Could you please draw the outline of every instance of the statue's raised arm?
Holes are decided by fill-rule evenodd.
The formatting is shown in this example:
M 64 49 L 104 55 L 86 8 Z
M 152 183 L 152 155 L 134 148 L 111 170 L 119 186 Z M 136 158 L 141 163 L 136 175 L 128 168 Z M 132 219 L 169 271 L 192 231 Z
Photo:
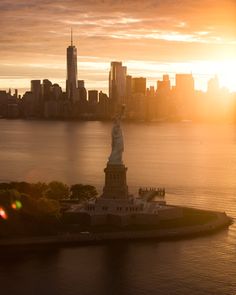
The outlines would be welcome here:
M 119 164 L 123 164 L 122 159 L 122 154 L 124 150 L 124 146 L 123 137 L 121 126 L 121 122 L 123 114 L 124 114 L 125 107 L 123 104 L 120 111 L 115 118 L 112 130 L 112 150 L 109 159 L 108 164 L 119 165 Z

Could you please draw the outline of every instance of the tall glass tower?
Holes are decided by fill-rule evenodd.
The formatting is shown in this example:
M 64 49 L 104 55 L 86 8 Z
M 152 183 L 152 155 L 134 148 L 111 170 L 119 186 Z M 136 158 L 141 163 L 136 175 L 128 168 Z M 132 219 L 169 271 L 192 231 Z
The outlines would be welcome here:
M 68 98 L 72 100 L 74 102 L 78 100 L 79 99 L 78 88 L 77 69 L 77 49 L 73 44 L 73 32 L 71 29 L 71 44 L 67 49 L 67 73 L 66 90 Z
M 112 100 L 114 102 L 117 104 L 124 104 L 125 102 L 126 88 L 126 74 L 127 68 L 123 66 L 122 67 L 122 62 L 118 62 L 114 61 L 112 62 L 111 63 L 111 68 L 109 74 L 109 96 Z

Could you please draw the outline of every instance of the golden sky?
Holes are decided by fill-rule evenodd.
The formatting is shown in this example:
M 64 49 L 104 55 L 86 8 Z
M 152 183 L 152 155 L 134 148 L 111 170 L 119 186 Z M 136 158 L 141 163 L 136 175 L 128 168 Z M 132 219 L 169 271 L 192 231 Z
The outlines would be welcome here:
M 29 88 L 30 80 L 47 78 L 58 83 L 64 88 L 66 73 L 66 49 L 70 41 L 70 27 L 74 29 L 74 42 L 78 49 L 78 78 L 85 80 L 88 89 L 100 89 L 107 90 L 110 61 L 116 60 L 121 61 L 128 67 L 128 73 L 134 76 L 145 76 L 148 80 L 148 85 L 156 85 L 156 80 L 161 78 L 162 74 L 169 73 L 174 85 L 174 77 L 176 72 L 193 73 L 197 89 L 205 89 L 207 82 L 215 73 L 219 75 L 221 85 L 227 87 L 232 91 L 236 91 L 236 0 L 147 0 L 143 1 L 137 0 L 56 0 L 0 0 L 0 88 Z

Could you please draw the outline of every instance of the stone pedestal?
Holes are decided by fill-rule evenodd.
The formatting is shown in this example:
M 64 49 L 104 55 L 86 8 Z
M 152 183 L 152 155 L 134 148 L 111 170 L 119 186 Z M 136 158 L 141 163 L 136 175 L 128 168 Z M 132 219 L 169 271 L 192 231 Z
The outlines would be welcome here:
M 127 199 L 128 197 L 128 188 L 126 180 L 126 176 L 127 168 L 122 164 L 110 164 L 108 163 L 106 168 L 104 169 L 105 175 L 105 185 L 103 191 L 103 193 L 101 197 L 105 198 L 114 199 Z

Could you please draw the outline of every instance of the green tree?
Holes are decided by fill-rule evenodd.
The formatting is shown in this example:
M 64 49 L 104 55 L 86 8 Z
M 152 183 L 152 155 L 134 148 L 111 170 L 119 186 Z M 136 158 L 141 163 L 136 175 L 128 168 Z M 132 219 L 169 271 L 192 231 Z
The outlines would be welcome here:
M 3 183 L 5 182 L 1 183 L 0 184 L 0 190 L 12 189 L 10 188 L 12 188 L 9 183 Z
M 98 193 L 95 187 L 90 185 L 76 184 L 74 185 L 72 185 L 70 189 L 71 193 L 71 199 L 76 199 L 82 201 L 94 199 L 98 194 Z
M 53 181 L 48 184 L 48 188 L 44 191 L 44 197 L 51 199 L 53 199 L 57 200 L 69 198 L 69 187 L 65 184 L 61 182 L 55 181 Z
M 42 215 L 57 217 L 61 216 L 60 215 L 60 206 L 58 201 L 51 199 L 45 198 L 41 198 L 37 200 L 37 202 L 38 212 Z
M 9 185 L 10 188 L 13 189 L 17 190 L 20 193 L 30 194 L 31 192 L 31 184 L 27 182 L 10 182 Z
M 29 195 L 25 194 L 21 194 L 21 198 L 20 199 L 22 203 L 22 208 L 21 212 L 31 216 L 37 216 L 38 214 L 37 209 L 38 211 L 36 200 Z
M 49 188 L 47 184 L 42 182 L 38 182 L 36 183 L 32 183 L 31 186 L 31 194 L 29 194 L 33 197 L 39 199 L 37 198 L 42 198 L 44 196 L 44 192 Z

